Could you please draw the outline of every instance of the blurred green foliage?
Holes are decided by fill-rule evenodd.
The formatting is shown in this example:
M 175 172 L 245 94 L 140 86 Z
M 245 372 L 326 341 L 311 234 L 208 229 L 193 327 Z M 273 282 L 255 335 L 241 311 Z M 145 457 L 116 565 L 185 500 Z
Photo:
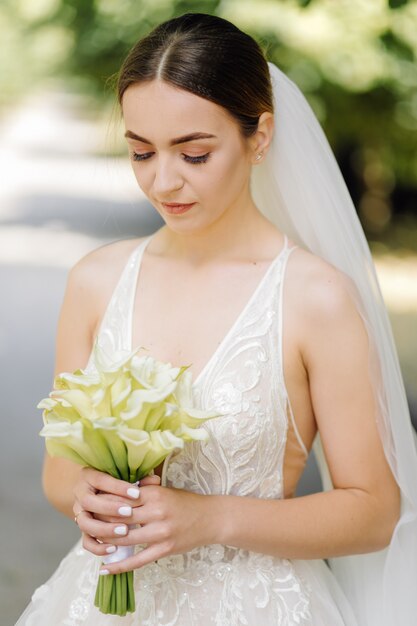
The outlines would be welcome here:
M 3 43 L 0 54 L 0 106 L 7 106 L 33 86 L 48 78 L 64 80 L 69 88 L 81 90 L 103 105 L 114 101 L 110 78 L 115 75 L 131 45 L 162 21 L 189 11 L 217 14 L 230 20 L 257 39 L 271 59 L 300 86 L 320 120 L 335 152 L 368 235 L 382 242 L 395 221 L 397 232 L 407 233 L 407 246 L 417 247 L 417 0 L 232 0 L 56 0 L 3 0 L 0 9 L 0 31 Z

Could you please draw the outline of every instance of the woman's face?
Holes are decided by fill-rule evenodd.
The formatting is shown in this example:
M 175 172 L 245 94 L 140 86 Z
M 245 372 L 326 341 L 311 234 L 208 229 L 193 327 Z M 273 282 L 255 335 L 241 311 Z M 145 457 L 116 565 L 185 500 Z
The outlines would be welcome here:
M 253 157 L 248 142 L 241 137 L 237 123 L 223 108 L 205 99 L 161 81 L 154 80 L 150 82 L 131 85 L 123 94 L 122 107 L 128 145 L 134 173 L 140 187 L 170 228 L 178 232 L 198 231 L 212 224 L 233 208 L 237 209 L 250 198 L 249 179 Z M 194 204 L 191 208 L 182 213 L 173 214 L 163 203 Z

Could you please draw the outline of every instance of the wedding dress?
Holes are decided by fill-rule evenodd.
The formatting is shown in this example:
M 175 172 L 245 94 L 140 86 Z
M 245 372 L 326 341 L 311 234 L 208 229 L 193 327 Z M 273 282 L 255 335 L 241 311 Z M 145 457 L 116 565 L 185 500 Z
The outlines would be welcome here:
M 79 541 L 63 560 L 49 581 L 36 590 L 31 601 L 16 626 L 100 626 L 121 624 L 136 626 L 359 626 L 350 605 L 331 571 L 323 560 L 288 560 L 225 545 L 206 545 L 182 554 L 162 558 L 135 571 L 136 612 L 125 617 L 103 615 L 93 605 L 101 559 L 84 550 Z M 295 248 L 285 235 L 285 244 L 268 268 L 241 312 L 195 381 L 193 387 L 196 404 L 205 409 L 213 408 L 223 415 L 204 424 L 210 435 L 208 442 L 188 442 L 184 449 L 169 456 L 163 466 L 162 485 L 179 488 L 202 494 L 228 494 L 260 498 L 279 499 L 292 492 L 305 464 L 307 451 L 296 426 L 283 377 L 283 303 L 285 270 L 291 253 Z M 100 344 L 107 352 L 132 350 L 132 313 L 142 256 L 151 237 L 146 237 L 132 252 L 109 302 L 98 333 Z M 91 355 L 86 369 L 90 371 L 93 365 Z M 293 484 L 286 485 L 287 470 Z

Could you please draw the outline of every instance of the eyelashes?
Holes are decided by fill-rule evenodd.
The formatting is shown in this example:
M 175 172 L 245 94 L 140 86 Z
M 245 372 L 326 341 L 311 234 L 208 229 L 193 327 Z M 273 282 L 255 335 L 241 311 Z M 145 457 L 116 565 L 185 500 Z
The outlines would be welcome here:
M 191 156 L 184 154 L 183 156 L 185 161 L 194 164 L 206 163 L 209 159 L 210 153 L 205 154 L 200 156 Z M 149 159 L 153 153 L 148 153 L 140 154 L 133 151 L 132 154 L 132 159 L 135 161 L 143 161 Z

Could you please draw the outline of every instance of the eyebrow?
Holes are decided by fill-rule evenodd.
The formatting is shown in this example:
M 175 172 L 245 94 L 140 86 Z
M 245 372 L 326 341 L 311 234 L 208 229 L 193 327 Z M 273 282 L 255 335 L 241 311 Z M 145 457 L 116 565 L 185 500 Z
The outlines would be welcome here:
M 216 136 L 212 134 L 200 132 L 196 132 L 187 135 L 170 140 L 169 145 L 172 146 L 200 139 L 216 138 Z M 151 145 L 151 142 L 147 139 L 136 134 L 133 131 L 127 130 L 124 135 L 126 138 L 130 138 Z

